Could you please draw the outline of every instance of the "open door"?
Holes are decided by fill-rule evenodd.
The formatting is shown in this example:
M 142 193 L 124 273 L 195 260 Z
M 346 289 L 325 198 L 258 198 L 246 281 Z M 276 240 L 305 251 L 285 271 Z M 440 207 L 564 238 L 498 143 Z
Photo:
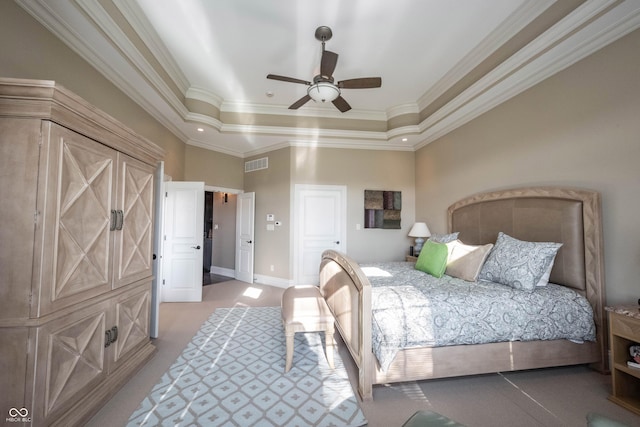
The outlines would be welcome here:
M 164 179 L 164 162 L 160 161 L 157 166 L 155 180 L 155 192 L 154 196 L 155 206 L 154 212 L 155 218 L 154 243 L 153 266 L 152 298 L 150 316 L 150 338 L 157 338 L 159 334 L 159 309 L 161 298 L 163 257 L 164 211 L 165 203 L 164 196 L 165 192 L 164 188 L 165 184 Z
M 163 258 L 162 302 L 200 302 L 202 298 L 203 249 L 204 199 L 204 182 L 165 182 L 165 191 L 164 243 Z
M 254 261 L 254 224 L 255 196 L 254 192 L 240 193 L 237 198 L 236 238 L 235 277 L 238 280 L 249 283 L 253 283 Z

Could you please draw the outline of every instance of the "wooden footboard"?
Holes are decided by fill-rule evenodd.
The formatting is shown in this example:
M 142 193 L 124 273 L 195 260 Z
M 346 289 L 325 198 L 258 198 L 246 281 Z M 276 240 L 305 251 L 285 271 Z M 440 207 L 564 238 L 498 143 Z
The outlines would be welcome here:
M 371 320 L 371 285 L 357 263 L 344 254 L 332 250 L 328 250 L 323 253 L 320 268 L 320 288 L 323 295 L 336 320 L 336 328 L 340 334 L 358 368 L 359 375 L 358 392 L 363 400 L 369 400 L 373 398 L 372 391 L 375 362 L 372 350 Z

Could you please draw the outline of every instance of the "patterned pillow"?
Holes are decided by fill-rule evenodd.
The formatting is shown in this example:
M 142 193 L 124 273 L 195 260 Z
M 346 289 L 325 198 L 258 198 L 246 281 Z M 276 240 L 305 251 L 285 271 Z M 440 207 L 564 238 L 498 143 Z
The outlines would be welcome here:
M 430 240 L 437 243 L 449 243 L 454 241 L 458 238 L 459 232 L 453 232 L 455 233 L 447 234 L 441 234 L 435 233 L 430 236 L 428 240 Z
M 446 269 L 449 250 L 445 244 L 437 243 L 428 240 L 421 251 L 415 265 L 416 269 L 427 273 L 437 278 L 442 277 Z
M 500 232 L 495 245 L 488 257 L 477 279 L 495 282 L 510 286 L 516 289 L 531 291 L 535 290 L 537 284 L 555 258 L 558 250 L 563 244 L 547 242 L 528 242 L 519 240 Z

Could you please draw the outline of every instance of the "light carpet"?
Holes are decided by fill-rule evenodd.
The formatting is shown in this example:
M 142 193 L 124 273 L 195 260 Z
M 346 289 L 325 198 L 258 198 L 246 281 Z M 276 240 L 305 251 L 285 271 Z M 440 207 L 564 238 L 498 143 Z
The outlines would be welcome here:
M 293 366 L 285 375 L 285 339 L 280 307 L 237 307 L 217 309 L 202 326 L 185 349 L 129 419 L 128 426 L 286 426 L 361 426 L 367 423 L 355 397 L 344 366 L 338 354 L 334 354 L 335 370 L 328 367 L 324 351 L 323 333 L 296 333 Z

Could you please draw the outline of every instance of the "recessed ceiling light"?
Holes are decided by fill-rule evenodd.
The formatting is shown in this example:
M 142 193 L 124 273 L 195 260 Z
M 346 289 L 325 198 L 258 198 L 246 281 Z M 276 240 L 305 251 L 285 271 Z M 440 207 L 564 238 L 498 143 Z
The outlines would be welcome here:
M 204 132 L 204 129 L 200 127 L 196 129 L 198 130 L 196 131 L 200 132 Z
M 408 138 L 404 137 L 406 138 L 402 138 L 402 142 L 407 142 L 408 140 Z
M 270 98 L 274 96 L 274 93 L 273 92 L 269 90 L 270 91 L 266 91 L 266 96 Z

